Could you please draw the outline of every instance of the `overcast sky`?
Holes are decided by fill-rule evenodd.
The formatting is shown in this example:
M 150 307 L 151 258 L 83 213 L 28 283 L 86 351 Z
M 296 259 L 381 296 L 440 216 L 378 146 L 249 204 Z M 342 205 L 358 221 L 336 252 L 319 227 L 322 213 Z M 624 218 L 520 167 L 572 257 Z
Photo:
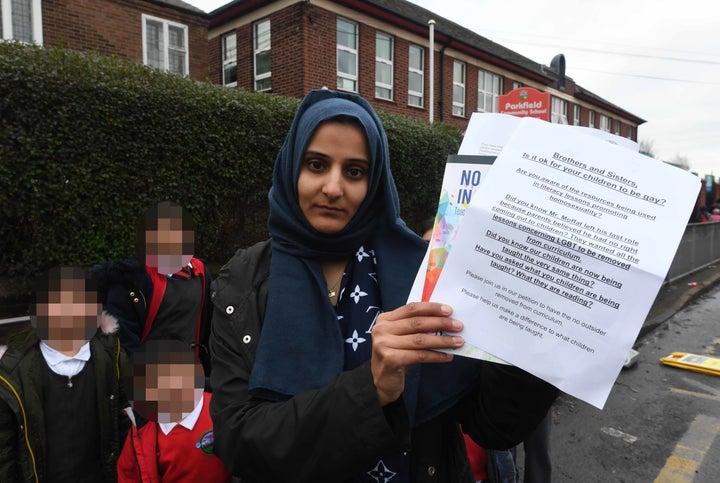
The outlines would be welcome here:
M 578 84 L 610 102 L 647 121 L 638 128 L 638 140 L 651 143 L 656 157 L 670 161 L 679 156 L 686 158 L 692 170 L 700 175 L 713 174 L 720 177 L 720 21 L 720 10 L 705 0 L 554 0 L 545 2 L 534 0 L 412 0 L 412 2 L 540 63 L 548 65 L 555 55 L 562 53 L 566 60 L 566 74 Z M 184 0 L 208 13 L 230 0 Z

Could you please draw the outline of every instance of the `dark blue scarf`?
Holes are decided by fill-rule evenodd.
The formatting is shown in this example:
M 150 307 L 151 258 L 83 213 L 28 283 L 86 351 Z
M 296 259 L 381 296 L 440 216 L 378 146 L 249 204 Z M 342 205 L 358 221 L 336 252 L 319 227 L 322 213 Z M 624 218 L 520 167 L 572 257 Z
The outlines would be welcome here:
M 249 386 L 253 395 L 273 400 L 283 400 L 304 390 L 322 388 L 343 370 L 344 358 L 343 349 L 344 343 L 334 310 L 329 299 L 320 261 L 349 258 L 365 242 L 375 249 L 379 261 L 377 273 L 383 312 L 404 305 L 427 244 L 409 229 L 400 218 L 398 195 L 390 169 L 387 138 L 380 120 L 369 103 L 357 95 L 327 90 L 317 90 L 309 93 L 299 107 L 284 143 L 275 161 L 272 187 L 269 192 L 270 208 L 269 229 L 272 239 L 272 254 L 266 314 Z M 369 185 L 366 197 L 355 216 L 341 232 L 329 235 L 318 232 L 307 222 L 298 203 L 297 183 L 305 150 L 319 124 L 339 116 L 354 118 L 362 125 L 367 138 L 370 157 Z M 417 400 L 419 368 L 409 372 L 406 382 L 405 401 L 412 420 Z

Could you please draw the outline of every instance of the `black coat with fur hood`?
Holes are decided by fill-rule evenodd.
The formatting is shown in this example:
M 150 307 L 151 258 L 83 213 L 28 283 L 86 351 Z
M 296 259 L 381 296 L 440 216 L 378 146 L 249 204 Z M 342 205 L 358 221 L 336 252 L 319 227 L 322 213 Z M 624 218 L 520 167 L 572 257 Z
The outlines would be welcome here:
M 42 356 L 39 345 L 40 340 L 32 326 L 11 335 L 5 352 L 0 359 L 0 482 L 29 481 L 44 482 L 45 426 L 43 410 L 43 393 L 41 372 Z M 117 481 L 116 463 L 119 451 L 129 428 L 127 418 L 122 417 L 122 409 L 129 406 L 125 388 L 131 377 L 126 356 L 120 345 L 117 333 L 117 321 L 114 317 L 102 314 L 100 327 L 90 342 L 91 357 L 94 364 L 98 413 L 103 416 L 98 422 L 105 481 L 110 482 Z

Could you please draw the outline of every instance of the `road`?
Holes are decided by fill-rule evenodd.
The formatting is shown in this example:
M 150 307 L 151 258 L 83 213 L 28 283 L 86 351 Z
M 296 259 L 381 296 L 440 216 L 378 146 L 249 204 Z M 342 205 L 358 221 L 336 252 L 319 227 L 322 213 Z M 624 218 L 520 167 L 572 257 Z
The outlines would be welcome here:
M 579 400 L 564 395 L 554 404 L 551 443 L 554 482 L 599 482 L 720 483 L 720 377 L 693 372 L 660 364 L 659 359 L 677 351 L 720 357 L 720 285 L 692 303 L 639 341 L 637 365 L 621 372 L 602 411 Z M 518 462 L 522 467 L 523 455 L 519 448 Z

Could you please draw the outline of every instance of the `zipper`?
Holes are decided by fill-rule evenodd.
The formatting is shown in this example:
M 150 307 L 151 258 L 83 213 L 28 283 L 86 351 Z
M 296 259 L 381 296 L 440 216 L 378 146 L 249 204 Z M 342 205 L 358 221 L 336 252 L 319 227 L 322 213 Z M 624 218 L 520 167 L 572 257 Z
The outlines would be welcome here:
M 0 375 L 0 379 L 8 386 L 16 398 L 18 402 L 23 418 L 24 432 L 24 436 L 27 447 L 30 454 L 32 464 L 33 468 L 33 472 L 35 479 L 36 483 L 39 481 L 38 479 L 36 463 L 34 454 L 29 440 L 28 433 L 27 417 L 20 396 L 12 385 L 7 379 Z
M 117 348 L 115 356 L 116 376 L 116 382 L 120 382 L 121 377 L 120 368 L 120 364 L 119 359 L 120 361 L 121 347 L 119 336 L 117 339 Z

